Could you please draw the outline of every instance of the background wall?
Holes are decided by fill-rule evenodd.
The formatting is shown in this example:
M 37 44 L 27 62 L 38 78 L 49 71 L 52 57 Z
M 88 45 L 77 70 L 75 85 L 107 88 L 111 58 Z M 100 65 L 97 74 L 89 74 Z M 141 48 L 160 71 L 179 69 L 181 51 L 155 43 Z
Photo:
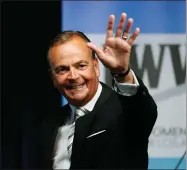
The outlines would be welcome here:
M 150 137 L 149 148 L 149 154 L 150 158 L 149 169 L 174 169 L 186 148 L 186 101 L 185 88 L 186 72 L 185 25 L 186 24 L 185 15 L 186 11 L 185 6 L 185 1 L 126 1 L 88 1 L 62 1 L 62 30 L 72 29 L 85 32 L 88 36 L 97 46 L 101 47 L 104 42 L 108 18 L 111 13 L 116 15 L 117 23 L 122 12 L 126 12 L 128 17 L 134 18 L 134 22 L 133 29 L 138 26 L 141 30 L 141 34 L 137 39 L 132 49 L 131 60 L 131 65 L 133 69 L 143 80 L 158 105 L 158 118 L 156 124 Z M 111 78 L 109 73 L 100 62 L 101 70 L 100 80 L 106 83 L 111 86 Z M 184 159 L 179 168 L 185 169 L 186 160 Z M 63 97 L 62 104 L 66 103 Z
M 1 40 L 1 53 L 1 80 L 2 86 L 1 97 L 2 101 L 1 106 L 2 111 L 1 118 L 1 134 L 2 138 L 1 143 L 1 152 L 2 168 L 5 169 L 33 169 L 37 167 L 36 164 L 40 157 L 40 149 L 38 149 L 36 145 L 39 133 L 39 126 L 46 115 L 54 113 L 56 108 L 60 107 L 60 94 L 54 90 L 48 70 L 48 64 L 46 58 L 49 43 L 61 30 L 61 3 L 56 1 L 54 2 L 38 2 L 10 1 L 6 2 L 4 1 L 1 5 Z

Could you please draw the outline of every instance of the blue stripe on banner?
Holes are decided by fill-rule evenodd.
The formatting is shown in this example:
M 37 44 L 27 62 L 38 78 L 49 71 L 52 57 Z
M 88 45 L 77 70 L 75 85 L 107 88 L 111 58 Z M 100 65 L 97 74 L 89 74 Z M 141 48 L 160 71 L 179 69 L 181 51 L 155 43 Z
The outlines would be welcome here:
M 176 167 L 178 163 L 180 158 L 150 158 L 149 161 L 149 168 L 147 169 L 160 169 L 164 170 L 162 169 L 168 169 L 166 170 L 170 169 L 171 170 L 176 168 L 174 167 Z M 186 159 L 183 159 L 180 165 L 177 170 L 182 170 L 186 169 Z
M 70 29 L 82 31 L 86 33 L 105 33 L 106 31 L 107 22 L 109 14 L 115 14 L 117 19 L 119 18 L 121 13 L 126 12 L 130 18 L 131 16 L 135 20 L 133 29 L 137 26 L 141 28 L 141 33 L 186 33 L 186 22 L 185 13 L 186 15 L 185 1 L 138 1 L 80 1 L 62 1 L 62 22 L 63 30 L 67 30 Z

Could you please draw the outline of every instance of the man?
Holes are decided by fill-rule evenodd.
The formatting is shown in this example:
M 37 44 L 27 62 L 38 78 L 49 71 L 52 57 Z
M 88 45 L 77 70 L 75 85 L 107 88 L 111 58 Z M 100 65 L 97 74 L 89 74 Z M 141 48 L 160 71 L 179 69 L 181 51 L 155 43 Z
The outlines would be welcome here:
M 133 23 L 131 17 L 127 22 L 127 26 L 123 32 L 123 28 L 126 20 L 126 14 L 122 12 L 115 36 L 113 38 L 114 14 L 109 17 L 106 39 L 103 50 L 101 50 L 91 43 L 87 37 L 81 32 L 67 31 L 61 33 L 55 38 L 50 47 L 48 53 L 48 58 L 51 70 L 54 86 L 66 97 L 68 104 L 51 114 L 43 123 L 41 137 L 42 141 L 40 158 L 42 168 L 65 169 L 72 169 L 82 168 L 92 169 L 96 168 L 147 169 L 148 165 L 148 156 L 147 152 L 148 144 L 148 139 L 157 117 L 157 106 L 141 80 L 136 76 L 130 68 L 129 60 L 132 45 L 140 31 L 137 27 L 131 37 L 127 38 Z M 114 80 L 114 91 L 103 83 L 99 82 L 99 77 L 100 71 L 97 57 L 110 70 Z

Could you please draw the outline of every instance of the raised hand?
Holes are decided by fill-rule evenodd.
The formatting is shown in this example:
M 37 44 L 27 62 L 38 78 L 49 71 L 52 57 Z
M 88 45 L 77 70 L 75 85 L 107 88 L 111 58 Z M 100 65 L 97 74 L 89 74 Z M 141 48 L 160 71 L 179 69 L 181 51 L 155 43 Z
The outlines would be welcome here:
M 117 27 L 115 37 L 113 34 L 114 25 L 115 17 L 114 15 L 110 15 L 109 18 L 105 42 L 103 50 L 101 50 L 95 46 L 92 42 L 87 44 L 89 48 L 95 51 L 98 57 L 103 64 L 114 73 L 120 73 L 125 71 L 128 70 L 129 64 L 130 59 L 131 47 L 134 42 L 140 31 L 140 29 L 136 28 L 133 34 L 128 38 L 128 36 L 132 27 L 133 23 L 133 19 L 131 18 L 128 19 L 125 29 L 123 29 L 127 17 L 126 13 L 122 13 Z

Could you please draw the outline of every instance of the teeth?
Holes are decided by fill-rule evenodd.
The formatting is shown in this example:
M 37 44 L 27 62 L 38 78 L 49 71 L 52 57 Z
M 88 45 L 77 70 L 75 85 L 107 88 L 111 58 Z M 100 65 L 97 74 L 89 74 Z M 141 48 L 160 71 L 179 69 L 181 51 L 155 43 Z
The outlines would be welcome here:
M 81 85 L 77 86 L 72 86 L 72 89 L 82 88 L 83 86 L 84 85 Z

